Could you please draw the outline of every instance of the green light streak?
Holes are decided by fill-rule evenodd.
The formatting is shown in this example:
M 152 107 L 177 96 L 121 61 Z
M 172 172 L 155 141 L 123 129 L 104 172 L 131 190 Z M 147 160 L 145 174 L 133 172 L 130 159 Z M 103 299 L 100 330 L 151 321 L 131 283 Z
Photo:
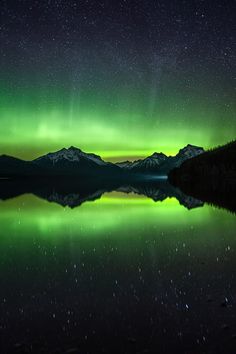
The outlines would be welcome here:
M 125 158 L 133 159 L 147 156 L 156 151 L 171 155 L 176 154 L 180 148 L 189 143 L 199 145 L 206 148 L 225 143 L 235 137 L 236 127 L 231 127 L 235 114 L 234 106 L 226 106 L 223 96 L 218 102 L 212 99 L 206 102 L 205 98 L 193 93 L 187 100 L 181 95 L 177 95 L 173 83 L 167 82 L 164 92 L 156 97 L 154 108 L 150 111 L 149 104 L 149 98 L 144 91 L 135 95 L 135 89 L 132 87 L 132 92 L 124 91 L 116 92 L 114 88 L 109 92 L 104 92 L 103 98 L 98 88 L 90 92 L 86 92 L 81 89 L 81 93 L 72 94 L 64 90 L 57 88 L 50 90 L 41 86 L 34 88 L 30 86 L 22 89 L 2 87 L 0 99 L 0 153 L 10 154 L 27 159 L 31 159 L 43 154 L 73 145 L 78 147 L 88 152 L 94 152 L 109 160 L 121 160 Z

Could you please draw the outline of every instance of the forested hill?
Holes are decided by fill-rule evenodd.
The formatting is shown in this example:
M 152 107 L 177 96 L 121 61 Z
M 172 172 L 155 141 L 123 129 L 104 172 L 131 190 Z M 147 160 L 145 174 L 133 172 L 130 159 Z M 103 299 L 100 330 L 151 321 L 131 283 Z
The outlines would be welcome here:
M 212 203 L 230 210 L 236 213 L 236 201 L 235 197 L 236 189 L 236 140 L 223 146 L 218 147 L 186 161 L 178 168 L 171 171 L 169 175 L 169 180 L 173 185 L 177 186 L 185 193 L 206 202 Z
M 224 178 L 230 178 L 235 176 L 236 172 L 236 140 L 225 145 L 209 150 L 204 153 L 186 161 L 178 168 L 171 171 L 170 175 L 170 179 L 174 178 L 189 179 L 193 180 L 202 179 L 202 177 L 206 177 L 215 176 L 215 177 L 220 176 Z

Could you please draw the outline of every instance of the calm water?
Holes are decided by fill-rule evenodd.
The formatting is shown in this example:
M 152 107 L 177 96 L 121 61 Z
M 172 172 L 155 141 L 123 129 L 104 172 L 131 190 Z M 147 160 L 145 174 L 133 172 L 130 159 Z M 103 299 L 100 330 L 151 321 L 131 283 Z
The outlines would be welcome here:
M 0 202 L 0 245 L 1 253 L 0 264 L 0 337 L 1 353 L 29 352 L 38 353 L 98 353 L 102 352 L 171 353 L 178 351 L 184 353 L 234 353 L 236 346 L 236 283 L 235 279 L 236 259 L 236 217 L 228 212 L 207 205 L 189 210 L 180 205 L 176 199 L 169 198 L 160 203 L 141 196 L 114 192 L 104 194 L 101 198 L 72 209 L 44 200 L 32 195 L 25 195 Z

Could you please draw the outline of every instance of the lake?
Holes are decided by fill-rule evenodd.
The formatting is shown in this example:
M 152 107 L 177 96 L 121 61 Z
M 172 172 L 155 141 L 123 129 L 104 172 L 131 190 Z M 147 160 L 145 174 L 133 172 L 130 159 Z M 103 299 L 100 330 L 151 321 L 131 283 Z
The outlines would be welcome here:
M 1 251 L 0 286 L 0 343 L 2 353 L 98 353 L 102 352 L 169 353 L 177 352 L 188 353 L 233 353 L 236 346 L 236 283 L 235 279 L 236 259 L 236 216 L 228 211 L 205 204 L 188 210 L 173 197 L 157 202 L 145 196 L 117 191 L 103 194 L 94 201 L 88 201 L 75 208 L 66 207 L 30 194 L 26 194 L 0 202 L 0 247 Z

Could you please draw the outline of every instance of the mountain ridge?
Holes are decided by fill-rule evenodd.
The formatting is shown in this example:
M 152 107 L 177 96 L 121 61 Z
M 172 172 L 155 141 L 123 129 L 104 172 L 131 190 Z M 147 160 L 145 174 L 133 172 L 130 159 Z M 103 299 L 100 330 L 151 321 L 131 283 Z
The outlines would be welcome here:
M 205 152 L 203 148 L 195 145 L 188 144 L 184 148 L 180 149 L 178 153 L 174 156 L 168 156 L 161 152 L 161 153 L 154 152 L 153 154 L 143 159 L 140 159 L 132 162 L 128 161 L 120 162 L 116 163 L 119 167 L 135 172 L 150 172 L 154 173 L 156 172 L 168 174 L 171 169 L 178 167 L 186 160 L 193 157 L 197 156 L 204 152 Z
M 179 166 L 184 161 L 200 154 L 204 152 L 204 149 L 200 147 L 188 144 L 184 148 L 180 149 L 176 156 L 168 156 L 163 153 L 154 152 L 153 154 L 143 159 L 140 159 L 132 162 L 128 161 L 114 163 L 104 161 L 100 156 L 93 153 L 87 153 L 76 147 L 72 146 L 68 148 L 63 148 L 54 152 L 50 152 L 31 161 L 26 161 L 7 155 L 0 155 L 0 177 L 25 176 L 47 176 L 57 176 L 98 175 L 123 176 L 126 174 L 142 174 L 146 175 L 161 174 L 166 174 L 172 169 Z

